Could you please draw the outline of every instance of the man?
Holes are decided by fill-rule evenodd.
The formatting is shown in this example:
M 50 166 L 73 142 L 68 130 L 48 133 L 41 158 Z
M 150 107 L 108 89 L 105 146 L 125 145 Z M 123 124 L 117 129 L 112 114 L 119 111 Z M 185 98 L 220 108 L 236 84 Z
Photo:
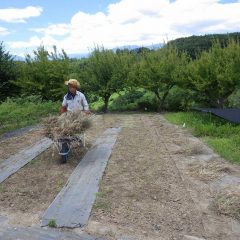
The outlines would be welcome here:
M 66 83 L 64 84 L 68 86 L 68 92 L 64 97 L 62 104 L 62 106 L 60 112 L 63 113 L 67 111 L 68 111 L 72 112 L 81 110 L 82 111 L 87 114 L 92 114 L 89 110 L 88 102 L 87 101 L 84 94 L 76 90 L 79 88 L 80 84 L 76 79 L 71 79 L 65 82 Z M 69 147 L 69 140 L 63 139 L 62 142 L 61 152 L 62 156 L 62 163 L 66 163 L 67 159 L 68 159 Z
M 64 97 L 62 104 L 61 111 L 61 113 L 68 111 L 72 112 L 80 110 L 85 112 L 86 114 L 90 114 L 88 103 L 84 94 L 77 90 L 79 88 L 80 84 L 76 79 L 71 79 L 67 81 L 65 81 L 65 85 L 69 86 L 68 87 L 68 92 Z

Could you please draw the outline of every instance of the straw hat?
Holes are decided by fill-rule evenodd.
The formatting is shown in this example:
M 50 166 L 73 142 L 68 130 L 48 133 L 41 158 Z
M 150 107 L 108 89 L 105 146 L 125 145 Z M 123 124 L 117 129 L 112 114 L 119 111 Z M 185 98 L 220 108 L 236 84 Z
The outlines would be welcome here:
M 74 79 L 70 79 L 67 81 L 65 81 L 65 85 L 69 85 L 70 84 L 76 87 L 76 88 L 80 87 L 80 84 L 78 80 Z

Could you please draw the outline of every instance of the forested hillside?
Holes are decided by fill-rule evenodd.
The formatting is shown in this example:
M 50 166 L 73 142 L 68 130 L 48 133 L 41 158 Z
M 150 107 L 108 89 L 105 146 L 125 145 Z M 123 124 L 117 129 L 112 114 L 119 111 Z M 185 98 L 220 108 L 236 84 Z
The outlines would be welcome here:
M 240 35 L 239 31 L 234 33 L 224 34 L 214 34 L 199 36 L 194 36 L 182 38 L 179 38 L 175 40 L 169 42 L 169 44 L 173 44 L 175 46 L 181 51 L 183 51 L 187 53 L 191 58 L 196 59 L 199 54 L 203 51 L 209 50 L 212 46 L 213 44 L 216 40 L 220 42 L 222 46 L 226 46 L 227 42 L 231 39 L 238 41 L 240 40 Z

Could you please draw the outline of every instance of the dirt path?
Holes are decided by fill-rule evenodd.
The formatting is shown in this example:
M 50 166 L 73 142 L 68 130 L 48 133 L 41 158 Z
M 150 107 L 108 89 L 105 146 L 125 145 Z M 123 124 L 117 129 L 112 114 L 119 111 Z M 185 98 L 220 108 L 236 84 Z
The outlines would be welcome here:
M 222 191 L 229 188 L 239 189 L 240 177 L 240 168 L 227 163 L 215 154 L 198 139 L 193 137 L 188 131 L 170 124 L 160 114 L 108 114 L 98 116 L 94 121 L 93 127 L 87 131 L 88 148 L 106 128 L 122 126 L 122 130 L 114 148 L 101 184 L 100 191 L 97 196 L 89 223 L 85 230 L 91 234 L 102 234 L 113 239 L 122 240 L 191 240 L 190 236 L 211 240 L 240 240 L 240 225 L 238 220 L 240 213 L 238 206 L 224 215 L 222 210 L 216 208 L 216 201 Z M 0 185 L 0 215 L 8 216 L 11 224 L 22 226 L 31 226 L 39 223 L 40 217 L 66 182 L 68 178 L 86 151 L 75 150 L 67 165 L 60 165 L 57 153 L 50 149 Z
M 169 240 L 192 239 L 187 236 L 194 236 L 202 239 L 221 240 L 229 239 L 234 240 L 240 239 L 240 233 L 236 229 L 240 226 L 238 222 L 231 218 L 221 215 L 220 217 L 211 207 L 211 202 L 214 198 L 214 193 L 210 193 L 210 182 L 199 181 L 197 174 L 191 180 L 191 174 L 188 174 L 193 164 L 192 158 L 196 162 L 205 156 L 215 157 L 212 152 L 207 149 L 201 141 L 196 141 L 189 133 L 170 124 L 160 115 L 132 115 L 124 117 L 124 127 L 119 137 L 111 158 L 105 175 L 102 182 L 101 191 L 98 195 L 87 230 L 93 233 L 101 233 L 113 237 L 113 239 L 159 239 Z M 202 193 L 201 199 L 196 193 Z M 204 179 L 208 179 L 205 175 Z M 197 180 L 197 184 L 193 183 Z

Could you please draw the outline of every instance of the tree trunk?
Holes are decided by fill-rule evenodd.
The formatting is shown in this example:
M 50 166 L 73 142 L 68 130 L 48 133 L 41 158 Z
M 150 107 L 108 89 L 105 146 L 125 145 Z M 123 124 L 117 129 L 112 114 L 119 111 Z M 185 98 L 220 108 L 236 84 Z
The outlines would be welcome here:
M 106 113 L 108 112 L 108 106 L 110 95 L 106 95 L 105 97 L 104 95 L 104 103 L 103 112 Z
M 159 104 L 158 111 L 159 112 L 163 111 L 163 106 L 164 108 L 165 101 L 168 95 L 170 90 L 173 88 L 174 84 L 172 84 L 172 86 L 171 84 L 165 92 L 162 98 L 160 96 L 157 90 L 157 95 L 155 91 L 155 93 L 157 96 L 160 102 Z
M 234 92 L 234 89 L 230 89 L 230 90 L 223 95 L 223 96 L 218 99 L 218 105 L 220 108 L 224 108 L 227 104 L 229 96 Z
M 220 98 L 217 100 L 217 107 L 223 109 L 225 107 L 225 103 L 227 100 L 227 98 L 222 98 L 224 97 Z
M 163 109 L 165 102 L 167 96 L 168 96 L 169 91 L 170 90 L 166 91 L 161 99 L 159 106 L 158 111 L 159 112 L 163 111 Z
M 158 113 L 161 105 L 161 98 L 159 94 L 158 90 L 155 90 L 154 92 L 159 102 L 158 111 Z

